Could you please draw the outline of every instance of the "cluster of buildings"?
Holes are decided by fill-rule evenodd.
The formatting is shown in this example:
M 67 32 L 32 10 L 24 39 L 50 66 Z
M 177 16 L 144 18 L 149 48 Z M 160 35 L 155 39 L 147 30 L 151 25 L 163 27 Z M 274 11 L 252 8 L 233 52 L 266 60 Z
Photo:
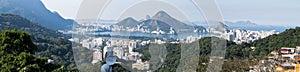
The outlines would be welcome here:
M 110 56 L 107 54 L 113 54 L 111 55 L 115 57 L 118 59 L 126 62 L 127 61 L 132 61 L 136 63 L 132 64 L 132 68 L 134 68 L 138 70 L 148 70 L 150 69 L 150 65 L 149 62 L 145 61 L 143 62 L 140 57 L 144 55 L 138 52 L 135 52 L 134 49 L 139 47 L 141 46 L 145 46 L 150 44 L 151 43 L 164 43 L 160 40 L 156 40 L 152 42 L 150 42 L 150 40 L 145 41 L 139 40 L 118 39 L 112 39 L 94 38 L 86 38 L 88 39 L 84 39 L 79 43 L 83 46 L 82 47 L 86 48 L 90 50 L 93 50 L 93 57 L 92 62 L 93 64 L 98 63 L 104 61 L 107 56 Z M 77 39 L 73 39 L 74 42 Z M 123 62 L 119 62 L 117 63 L 121 63 Z M 108 53 L 111 52 L 113 53 Z
M 280 51 L 276 50 L 273 50 L 269 55 L 268 59 L 266 60 L 262 60 L 260 64 L 259 65 L 250 67 L 251 70 L 249 71 L 252 72 L 264 71 L 267 72 L 300 72 L 300 46 L 295 47 L 297 48 L 292 48 L 282 47 Z
M 88 38 L 80 40 L 78 38 L 74 38 L 70 39 L 71 41 L 79 43 L 83 47 L 93 51 L 93 57 L 92 62 L 93 64 L 98 63 L 104 61 L 108 54 L 111 54 L 119 59 L 123 60 L 124 61 L 130 61 L 134 62 L 131 66 L 132 69 L 142 70 L 145 71 L 150 70 L 150 65 L 148 61 L 142 61 L 141 56 L 142 58 L 143 54 L 133 51 L 137 48 L 148 45 L 151 43 L 159 44 L 170 43 L 191 43 L 198 40 L 202 38 L 202 37 L 189 36 L 184 39 L 177 39 L 173 41 L 160 39 L 156 39 L 151 41 L 149 40 L 139 40 L 119 39 L 115 39 L 93 38 Z M 295 70 L 298 72 L 300 72 L 296 69 L 300 67 L 300 66 L 298 62 L 300 61 L 300 47 L 296 47 L 298 48 L 282 48 L 280 53 L 277 51 L 272 52 L 273 57 L 270 57 L 270 61 L 275 63 L 274 67 L 277 67 L 276 70 L 281 68 L 283 70 Z M 79 33 L 103 31 L 103 32 L 108 31 L 117 31 L 138 32 L 146 33 L 159 34 L 175 34 L 175 32 L 173 28 L 171 26 L 169 32 L 165 32 L 158 28 L 156 30 L 152 30 L 145 28 L 142 24 L 138 25 L 137 26 L 132 28 L 115 25 L 111 25 L 91 24 L 84 24 L 83 27 L 79 28 L 75 28 L 77 32 L 77 34 Z M 279 33 L 274 30 L 270 31 L 254 31 L 239 29 L 229 29 L 231 30 L 226 30 L 224 34 L 223 32 L 220 37 L 227 40 L 235 42 L 239 44 L 240 43 L 246 42 L 247 43 L 251 42 L 255 40 L 261 39 L 277 33 Z M 219 59 L 225 59 L 221 57 L 211 57 L 210 60 L 211 61 Z M 195 30 L 192 32 L 202 32 L 199 30 Z M 267 70 L 267 66 L 263 68 Z M 204 29 L 203 32 L 207 32 Z M 76 34 L 76 31 L 72 33 Z M 112 52 L 113 53 L 108 53 L 108 52 Z M 123 62 L 119 62 L 117 63 L 121 63 Z M 264 63 L 266 63 L 265 60 Z
M 142 62 L 142 60 L 140 59 L 138 60 L 137 61 L 137 62 L 133 64 L 132 65 L 132 69 L 133 69 L 136 70 L 134 69 L 139 70 L 149 70 L 150 69 L 150 65 L 148 61 Z
M 105 41 L 101 38 L 90 38 L 82 40 L 81 45 L 82 43 L 82 47 L 89 48 L 87 49 L 99 48 L 102 46 L 103 46 L 104 42 Z
M 128 27 L 121 26 L 117 25 L 113 25 L 109 28 L 107 29 L 109 30 L 116 31 L 120 31 L 135 32 L 149 33 L 156 34 L 175 34 L 175 30 L 171 27 L 170 26 L 169 32 L 166 32 L 158 28 L 155 30 L 151 30 L 148 28 L 146 27 L 148 26 L 143 26 L 143 24 L 141 24 L 137 25 L 137 26 L 132 28 Z
M 93 50 L 93 58 L 92 62 L 93 64 L 98 63 L 104 61 L 107 56 L 108 52 L 112 51 L 112 55 L 116 57 L 118 58 L 116 59 L 121 59 L 126 62 L 127 61 L 132 61 L 136 63 L 133 63 L 131 68 L 133 69 L 145 71 L 149 71 L 150 69 L 150 65 L 148 61 L 142 61 L 141 56 L 142 58 L 143 54 L 134 51 L 135 48 L 137 48 L 151 44 L 162 44 L 167 43 L 167 41 L 159 39 L 152 40 L 144 40 L 146 41 L 141 40 L 137 40 L 121 39 L 112 39 L 94 38 L 89 38 L 82 40 L 80 43 L 82 46 L 88 49 Z M 190 36 L 182 42 L 190 43 L 199 39 L 201 37 L 196 37 Z M 179 43 L 179 40 L 175 40 L 177 41 L 173 41 L 170 43 Z M 124 63 L 122 62 L 116 62 L 119 63 Z
M 199 37 L 189 36 L 185 39 L 187 40 L 183 40 L 184 43 L 191 43 L 198 40 L 202 38 L 201 36 Z
M 274 30 L 270 31 L 254 31 L 239 29 L 229 29 L 231 30 L 227 30 L 221 37 L 230 41 L 231 41 L 235 42 L 239 44 L 244 42 L 245 43 L 249 43 L 253 41 L 267 37 L 274 34 L 278 34 L 279 33 Z

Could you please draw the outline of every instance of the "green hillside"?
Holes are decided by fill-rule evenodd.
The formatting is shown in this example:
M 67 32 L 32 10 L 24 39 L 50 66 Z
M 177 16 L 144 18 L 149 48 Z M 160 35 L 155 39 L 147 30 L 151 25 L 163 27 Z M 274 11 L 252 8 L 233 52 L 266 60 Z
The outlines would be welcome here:
M 233 71 L 231 70 L 239 71 L 243 71 L 247 70 L 249 66 L 253 66 L 252 65 L 257 63 L 259 61 L 257 60 L 265 59 L 271 51 L 276 50 L 280 50 L 281 47 L 291 47 L 293 48 L 297 46 L 300 46 L 300 27 L 297 27 L 293 29 L 288 29 L 283 32 L 279 34 L 272 35 L 268 37 L 261 39 L 255 41 L 251 43 L 245 43 L 238 45 L 233 45 L 228 47 L 226 53 L 226 57 L 228 60 L 223 66 L 223 70 L 226 71 Z M 254 49 L 251 48 L 255 47 L 254 48 Z
M 76 69 L 72 69 L 66 68 L 67 67 L 55 63 L 47 58 L 42 57 L 38 57 L 34 55 L 33 55 L 37 49 L 37 46 L 32 42 L 31 37 L 30 35 L 26 33 L 19 30 L 5 30 L 1 32 L 0 33 L 0 71 L 3 72 L 62 72 L 73 71 L 77 71 Z
M 296 27 L 295 29 L 288 29 L 285 31 L 279 34 L 275 35 L 273 35 L 269 37 L 255 41 L 252 43 L 251 44 L 251 45 L 256 47 L 257 49 L 256 51 L 260 51 L 260 53 L 258 54 L 258 52 L 255 53 L 256 55 L 266 55 L 265 52 L 268 53 L 269 53 L 273 50 L 278 50 L 282 47 L 291 47 L 293 48 L 297 46 L 300 46 L 300 27 Z
M 0 14 L 0 31 L 4 31 L 2 30 L 7 29 L 11 30 L 14 29 L 21 30 L 28 33 L 33 36 L 31 38 L 33 42 L 37 45 L 37 53 L 36 51 L 35 55 L 41 57 L 46 57 L 55 60 L 58 64 L 62 64 L 69 67 L 74 67 L 74 61 L 72 51 L 72 49 L 71 42 L 67 39 L 71 37 L 66 35 L 65 35 L 53 30 L 40 26 L 36 23 L 33 23 L 24 18 L 21 17 L 17 15 L 9 14 Z

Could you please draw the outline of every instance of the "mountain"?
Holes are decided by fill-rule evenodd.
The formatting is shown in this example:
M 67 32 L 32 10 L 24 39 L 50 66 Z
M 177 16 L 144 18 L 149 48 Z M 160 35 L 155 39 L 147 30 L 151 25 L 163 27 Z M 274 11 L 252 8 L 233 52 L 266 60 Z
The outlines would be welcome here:
M 179 21 L 179 20 L 176 19 L 167 14 L 165 11 L 159 11 L 159 12 L 155 14 L 152 18 L 153 19 L 159 20 L 168 24 L 174 28 L 176 32 L 184 32 L 188 31 L 189 32 L 193 31 L 194 27 L 192 26 Z
M 156 19 L 162 18 L 165 19 L 172 19 L 172 17 L 164 11 L 160 11 L 158 12 L 151 18 Z
M 127 27 L 128 27 L 132 28 L 136 26 L 139 22 L 131 17 L 127 18 L 117 23 L 116 25 Z
M 6 13 L 19 15 L 33 22 L 35 22 L 39 24 L 44 27 L 55 30 L 71 30 L 73 23 L 75 23 L 75 21 L 69 19 L 65 19 L 61 17 L 58 13 L 54 12 L 51 12 L 48 10 L 46 8 L 41 1 L 42 0 L 0 0 L 0 13 Z
M 194 26 L 186 24 L 170 16 L 170 15 L 163 11 L 159 11 L 159 12 L 155 14 L 152 18 L 148 18 L 150 17 L 148 15 L 146 20 L 139 21 L 135 20 L 134 19 L 130 17 L 123 20 L 117 23 L 116 25 L 132 28 L 135 27 L 137 27 L 137 25 L 144 24 L 152 27 L 151 28 L 150 30 L 156 30 L 157 28 L 162 29 L 164 29 L 161 31 L 168 32 L 170 29 L 171 26 L 175 31 L 175 32 L 180 33 L 189 32 L 193 32 L 195 30 L 201 31 L 206 30 L 205 27 L 199 26 Z M 149 24 L 151 23 L 156 23 L 154 24 Z
M 148 20 L 143 21 L 139 23 L 139 26 L 141 26 L 141 28 L 145 29 L 149 29 L 150 31 L 154 31 L 158 29 L 159 29 L 165 32 L 169 32 L 171 27 L 170 25 L 161 21 L 152 19 L 148 19 Z
M 238 21 L 234 22 L 228 21 L 224 21 L 225 24 L 229 26 L 238 25 L 251 26 L 259 25 L 257 24 L 252 22 L 248 20 L 249 21 Z
M 222 27 L 222 24 L 224 28 L 225 27 L 227 27 L 227 29 L 231 29 L 229 28 L 236 29 L 242 29 L 246 30 L 261 31 L 267 31 L 276 30 L 278 32 L 282 32 L 286 30 L 286 29 L 293 28 L 293 26 L 283 26 L 267 25 L 261 25 L 251 21 L 247 20 L 245 21 L 224 21 L 223 23 L 222 22 L 220 26 Z M 203 21 L 196 21 L 191 23 L 194 25 L 199 25 L 203 26 L 207 28 L 211 26 L 210 25 Z
M 224 24 L 231 28 L 239 28 L 247 30 L 252 30 L 257 31 L 266 30 L 270 31 L 271 30 L 275 30 L 279 32 L 282 32 L 287 29 L 292 28 L 290 27 L 284 26 L 280 26 L 266 25 L 260 25 L 250 21 L 238 21 L 234 22 L 228 21 L 224 21 Z
M 61 64 L 67 66 L 75 66 L 73 56 L 72 48 L 71 44 L 73 44 L 67 39 L 71 37 L 66 35 L 65 35 L 54 30 L 43 27 L 36 23 L 33 23 L 26 19 L 18 15 L 8 14 L 0 14 L 0 31 L 2 31 L 5 29 L 14 29 L 21 30 L 30 34 L 33 42 L 37 45 L 38 49 L 36 53 L 35 52 L 36 56 L 45 57 L 55 60 L 56 63 Z

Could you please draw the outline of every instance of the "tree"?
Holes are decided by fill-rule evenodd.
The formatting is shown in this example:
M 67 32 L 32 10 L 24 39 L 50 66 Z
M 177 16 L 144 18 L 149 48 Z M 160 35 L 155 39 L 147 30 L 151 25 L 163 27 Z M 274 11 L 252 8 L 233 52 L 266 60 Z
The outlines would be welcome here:
M 66 71 L 67 69 L 60 65 L 49 63 L 47 58 L 42 58 L 36 57 L 33 55 L 32 55 L 37 49 L 36 45 L 31 41 L 31 39 L 30 35 L 21 31 L 13 30 L 4 30 L 4 31 L 0 33 L 0 71 L 3 72 L 18 72 L 16 71 L 23 72 L 36 72 L 47 71 L 45 72 L 54 71 Z
M 31 38 L 31 39 L 36 45 L 38 49 L 34 52 L 35 56 L 42 57 L 47 57 L 47 58 L 55 60 L 55 63 L 62 65 L 63 65 L 67 68 L 76 68 L 73 54 L 72 46 L 72 42 L 67 39 L 71 38 L 71 35 L 65 34 L 63 34 L 54 30 L 48 29 L 44 27 L 40 26 L 40 24 L 34 23 L 29 20 L 18 15 L 10 14 L 0 14 L 0 33 L 6 29 L 12 30 L 13 29 L 20 30 L 29 34 L 30 34 Z M 32 48 L 34 47 L 30 47 L 28 48 Z M 30 40 L 27 38 L 26 38 L 26 39 Z M 32 51 L 34 50 L 29 50 Z
M 21 54 L 19 53 L 24 52 L 32 54 L 37 50 L 37 48 L 31 40 L 31 36 L 28 34 L 21 31 L 13 30 L 4 30 L 0 35 L 0 51 L 1 51 L 0 53 L 7 54 Z

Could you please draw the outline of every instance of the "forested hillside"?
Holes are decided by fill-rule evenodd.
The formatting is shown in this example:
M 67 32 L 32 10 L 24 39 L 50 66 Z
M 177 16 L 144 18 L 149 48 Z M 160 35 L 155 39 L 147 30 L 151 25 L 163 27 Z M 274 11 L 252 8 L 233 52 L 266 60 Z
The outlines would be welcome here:
M 75 67 L 74 62 L 71 43 L 68 39 L 70 36 L 65 35 L 53 30 L 40 26 L 36 23 L 33 23 L 24 18 L 21 17 L 17 15 L 9 14 L 0 14 L 0 31 L 2 31 L 6 29 L 13 30 L 11 29 L 21 30 L 28 33 L 33 36 L 31 38 L 33 42 L 37 45 L 37 51 L 35 54 L 36 56 L 43 57 L 47 57 L 47 58 L 55 60 L 56 63 L 58 64 L 62 64 L 69 67 Z
M 266 55 L 266 53 L 270 53 L 273 50 L 280 50 L 281 47 L 291 47 L 293 48 L 297 46 L 300 46 L 300 27 L 296 27 L 295 29 L 288 29 L 285 31 L 279 34 L 275 35 L 273 35 L 269 37 L 255 41 L 252 43 L 251 44 L 251 45 L 256 47 L 258 49 L 255 51 L 260 51 L 260 53 L 257 52 L 254 54 L 259 55 Z
M 280 50 L 281 47 L 289 47 L 293 48 L 297 46 L 300 46 L 300 27 L 297 27 L 293 29 L 288 29 L 283 32 L 279 34 L 272 35 L 266 38 L 260 39 L 250 43 L 245 43 L 238 45 L 233 45 L 228 47 L 226 53 L 226 57 L 228 61 L 223 65 L 224 71 L 233 71 L 231 70 L 240 71 L 244 71 L 248 69 L 248 67 L 259 62 L 256 60 L 261 60 L 266 58 L 270 53 L 271 51 L 276 50 Z
M 74 71 L 78 71 L 75 69 L 66 68 L 66 67 L 55 63 L 50 59 L 42 57 L 38 57 L 34 55 L 33 55 L 36 51 L 37 50 L 37 46 L 32 42 L 31 37 L 28 33 L 24 33 L 23 31 L 17 30 L 5 30 L 1 32 L 0 33 L 0 71 L 3 72 L 61 72 Z

